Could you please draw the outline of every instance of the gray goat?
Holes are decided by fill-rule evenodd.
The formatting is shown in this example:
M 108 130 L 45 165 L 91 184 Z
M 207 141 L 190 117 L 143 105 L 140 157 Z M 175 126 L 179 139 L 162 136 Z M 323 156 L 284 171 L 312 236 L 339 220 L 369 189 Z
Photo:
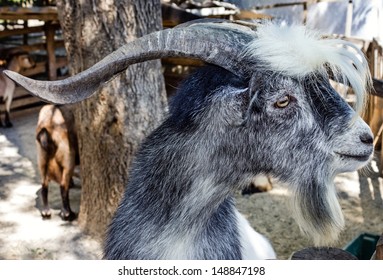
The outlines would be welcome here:
M 333 182 L 334 177 L 341 172 L 353 171 L 365 165 L 373 154 L 372 135 L 367 125 L 330 85 L 329 76 L 352 86 L 357 97 L 356 112 L 363 109 L 364 95 L 371 81 L 366 61 L 362 53 L 350 43 L 341 40 L 325 39 L 315 32 L 301 26 L 283 27 L 276 24 L 266 23 L 255 28 L 222 21 L 211 22 L 192 22 L 173 29 L 169 29 L 150 34 L 125 45 L 86 71 L 62 81 L 50 82 L 35 81 L 10 72 L 7 75 L 41 98 L 57 103 L 77 102 L 91 95 L 102 84 L 131 64 L 167 56 L 178 56 L 199 58 L 213 65 L 201 69 L 183 83 L 171 104 L 168 117 L 144 142 L 136 157 L 124 196 L 109 227 L 103 256 L 108 259 L 222 259 L 275 258 L 275 253 L 266 239 L 251 228 L 246 220 L 235 208 L 233 193 L 248 185 L 257 174 L 269 175 L 288 184 L 292 189 L 293 213 L 302 231 L 311 236 L 317 245 L 329 244 L 336 239 L 344 224 L 343 217 Z

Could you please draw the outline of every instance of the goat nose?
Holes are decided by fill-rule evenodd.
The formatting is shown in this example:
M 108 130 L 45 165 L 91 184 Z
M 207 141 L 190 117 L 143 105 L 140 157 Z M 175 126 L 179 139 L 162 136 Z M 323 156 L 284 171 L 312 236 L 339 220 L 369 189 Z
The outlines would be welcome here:
M 365 133 L 361 135 L 360 134 L 360 139 L 362 143 L 367 144 L 373 144 L 373 138 L 371 134 L 369 133 Z

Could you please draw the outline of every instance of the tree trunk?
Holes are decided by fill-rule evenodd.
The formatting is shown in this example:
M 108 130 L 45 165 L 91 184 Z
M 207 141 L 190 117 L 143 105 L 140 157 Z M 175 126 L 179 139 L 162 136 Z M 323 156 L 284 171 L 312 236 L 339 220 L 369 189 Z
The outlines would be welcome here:
M 163 116 L 166 106 L 166 95 L 160 61 L 153 61 L 130 66 L 126 71 L 101 88 L 94 96 L 78 105 L 76 109 L 76 117 L 79 140 L 82 186 L 82 193 L 79 217 L 79 222 L 85 231 L 100 238 L 104 236 L 106 228 L 115 211 L 128 179 L 128 170 L 134 155 L 140 143 L 159 123 Z M 135 1 L 131 0 L 97 0 L 89 1 L 67 0 L 58 0 L 57 4 L 70 66 L 70 70 L 72 74 L 85 70 L 122 45 L 136 38 L 161 29 L 162 25 L 160 0 Z

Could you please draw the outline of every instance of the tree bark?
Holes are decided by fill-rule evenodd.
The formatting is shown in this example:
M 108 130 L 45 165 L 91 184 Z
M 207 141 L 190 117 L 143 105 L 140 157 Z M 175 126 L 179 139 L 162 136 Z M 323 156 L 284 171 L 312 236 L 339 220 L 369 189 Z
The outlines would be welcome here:
M 107 226 L 114 213 L 128 180 L 129 167 L 140 143 L 159 123 L 166 109 L 166 96 L 160 61 L 152 61 L 130 66 L 126 71 L 101 88 L 94 96 L 78 105 L 75 112 L 76 117 L 80 151 L 82 192 L 79 217 L 79 222 L 85 231 L 99 238 L 103 238 Z M 136 1 L 132 0 L 95 0 L 89 1 L 67 0 L 58 0 L 57 4 L 70 66 L 70 72 L 74 74 L 86 69 L 125 43 L 162 28 L 161 5 L 159 0 Z

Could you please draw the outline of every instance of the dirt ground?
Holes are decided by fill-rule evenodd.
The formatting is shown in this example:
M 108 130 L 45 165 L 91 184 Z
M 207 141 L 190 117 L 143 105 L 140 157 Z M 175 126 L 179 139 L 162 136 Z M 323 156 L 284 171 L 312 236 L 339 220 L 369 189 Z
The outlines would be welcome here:
M 42 220 L 38 208 L 40 204 L 39 195 L 40 190 L 39 177 L 36 167 L 36 156 L 34 131 L 37 120 L 38 109 L 33 109 L 20 112 L 16 112 L 12 115 L 14 127 L 10 129 L 0 128 L 0 259 L 99 259 L 101 255 L 101 243 L 82 233 L 77 222 L 63 222 L 58 215 L 61 204 L 58 185 L 52 185 L 48 194 L 53 213 L 51 220 Z M 346 219 L 346 227 L 335 246 L 342 248 L 360 233 L 367 232 L 380 235 L 383 231 L 383 187 L 382 180 L 377 173 L 377 164 L 374 160 L 367 169 L 361 172 L 355 172 L 341 175 L 336 178 L 336 185 L 340 201 Z M 312 245 L 311 241 L 302 235 L 290 214 L 287 205 L 289 193 L 282 186 L 275 184 L 270 192 L 244 196 L 237 194 L 237 204 L 239 209 L 249 220 L 253 227 L 270 239 L 277 253 L 279 259 L 288 259 L 293 252 Z M 81 188 L 77 187 L 70 192 L 72 209 L 78 213 Z
M 0 128 L 0 259 L 100 259 L 102 254 L 100 243 L 90 237 L 83 234 L 80 229 L 77 222 L 63 222 L 59 216 L 61 201 L 58 184 L 51 183 L 49 191 L 49 202 L 53 211 L 51 220 L 42 220 L 39 210 L 40 203 L 39 194 L 41 189 L 36 157 L 35 138 L 35 130 L 38 114 L 38 109 L 12 113 L 13 128 L 8 129 Z M 80 188 L 75 188 L 70 190 L 71 207 L 76 213 L 79 209 Z

